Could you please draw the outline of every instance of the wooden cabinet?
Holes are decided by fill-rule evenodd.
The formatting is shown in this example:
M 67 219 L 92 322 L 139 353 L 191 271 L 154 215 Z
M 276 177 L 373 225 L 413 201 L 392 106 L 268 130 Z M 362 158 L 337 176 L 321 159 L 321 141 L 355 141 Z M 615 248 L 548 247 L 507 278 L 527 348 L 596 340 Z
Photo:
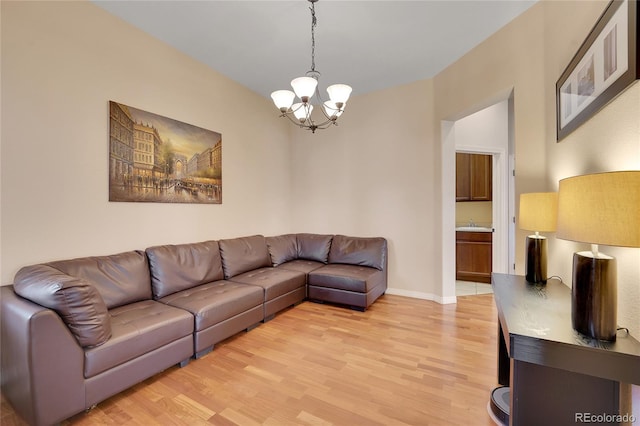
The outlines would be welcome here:
M 470 201 L 492 201 L 492 157 L 488 155 L 471 154 L 470 167 L 470 184 L 471 190 Z
M 456 153 L 456 201 L 492 201 L 492 157 L 488 155 L 460 153 Z
M 456 201 L 469 201 L 471 197 L 471 185 L 470 154 L 456 153 Z
M 492 232 L 464 232 L 456 231 L 456 279 L 461 280 L 487 283 L 491 283 L 492 261 Z

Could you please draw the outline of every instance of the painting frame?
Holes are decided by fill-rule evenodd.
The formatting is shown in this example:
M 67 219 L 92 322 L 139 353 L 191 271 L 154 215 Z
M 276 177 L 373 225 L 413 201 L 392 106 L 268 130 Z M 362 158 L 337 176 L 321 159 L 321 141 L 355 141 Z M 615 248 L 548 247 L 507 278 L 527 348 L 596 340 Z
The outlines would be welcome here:
M 108 159 L 109 195 L 109 202 L 185 203 L 194 204 L 222 204 L 222 134 L 220 133 L 114 101 L 109 101 L 109 155 Z
M 556 83 L 556 134 L 558 143 L 575 130 L 621 93 L 640 77 L 640 69 L 638 51 L 638 16 L 639 10 L 637 1 L 625 0 L 612 0 L 608 5 Z

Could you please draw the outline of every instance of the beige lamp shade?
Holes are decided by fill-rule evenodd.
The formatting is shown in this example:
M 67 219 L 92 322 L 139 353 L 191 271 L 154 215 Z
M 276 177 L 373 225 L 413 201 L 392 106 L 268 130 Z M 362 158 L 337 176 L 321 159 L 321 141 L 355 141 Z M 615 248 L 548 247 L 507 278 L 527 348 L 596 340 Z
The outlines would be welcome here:
M 525 193 L 520 195 L 519 220 L 519 227 L 525 230 L 543 232 L 556 232 L 557 215 L 558 195 L 556 192 L 542 192 L 540 193 Z
M 620 171 L 579 176 L 562 179 L 559 184 L 557 237 L 562 239 L 588 243 L 627 247 L 640 247 L 640 171 Z

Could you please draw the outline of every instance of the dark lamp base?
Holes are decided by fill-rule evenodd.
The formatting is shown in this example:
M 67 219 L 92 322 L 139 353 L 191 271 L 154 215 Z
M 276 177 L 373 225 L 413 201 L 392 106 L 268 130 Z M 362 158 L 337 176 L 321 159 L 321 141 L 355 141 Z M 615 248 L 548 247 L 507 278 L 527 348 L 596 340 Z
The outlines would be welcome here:
M 547 279 L 547 238 L 542 236 L 537 236 L 531 235 L 526 237 L 526 248 L 525 271 L 525 278 L 527 282 L 537 284 L 542 283 L 546 283 Z
M 572 325 L 575 330 L 591 338 L 607 341 L 615 341 L 617 328 L 617 274 L 616 259 L 607 256 L 593 257 L 591 252 L 574 253 L 573 260 L 572 303 Z

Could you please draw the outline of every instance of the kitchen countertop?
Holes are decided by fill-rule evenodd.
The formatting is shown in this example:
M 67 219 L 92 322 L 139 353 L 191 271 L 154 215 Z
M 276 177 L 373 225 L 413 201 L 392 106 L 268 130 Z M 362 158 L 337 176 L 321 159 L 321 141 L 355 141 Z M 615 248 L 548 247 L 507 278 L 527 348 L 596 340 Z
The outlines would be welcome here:
M 475 226 L 460 226 L 456 227 L 456 232 L 493 232 L 493 228 L 489 227 Z

